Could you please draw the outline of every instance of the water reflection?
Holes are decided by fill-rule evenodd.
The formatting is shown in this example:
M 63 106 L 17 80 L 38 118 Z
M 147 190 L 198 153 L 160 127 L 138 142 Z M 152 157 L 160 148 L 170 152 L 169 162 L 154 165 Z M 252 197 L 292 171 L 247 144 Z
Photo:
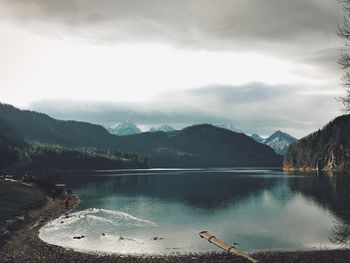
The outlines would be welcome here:
M 142 229 L 131 228 L 129 223 L 112 218 L 105 218 L 103 213 L 88 224 L 78 220 L 74 225 L 48 229 L 42 232 L 42 237 L 53 244 L 75 246 L 76 242 L 71 240 L 69 234 L 78 228 L 87 237 L 81 245 L 88 249 L 97 247 L 96 238 L 104 240 L 104 248 L 116 252 L 120 252 L 112 241 L 122 235 L 145 244 L 143 250 L 152 253 L 162 253 L 166 251 L 191 252 L 209 251 L 214 249 L 210 244 L 198 238 L 198 231 L 207 230 L 228 242 L 238 242 L 241 249 L 248 251 L 275 249 L 329 248 L 348 242 L 349 229 L 346 224 L 350 218 L 348 207 L 349 201 L 349 176 L 303 175 L 285 174 L 281 171 L 259 170 L 216 169 L 218 170 L 160 170 L 124 171 L 100 173 L 66 174 L 63 179 L 82 199 L 80 211 L 92 208 L 101 208 L 121 214 L 126 213 L 140 219 L 156 223 L 151 226 L 143 226 Z M 153 244 L 149 241 L 156 236 L 165 238 Z M 103 224 L 104 219 L 112 220 L 110 225 Z M 133 249 L 142 249 L 140 244 Z M 93 224 L 94 230 L 87 229 Z M 100 231 L 106 234 L 103 238 Z
M 300 178 L 296 177 L 292 178 L 288 178 L 288 182 L 292 191 L 301 193 L 306 197 L 311 199 L 317 203 L 325 209 L 331 210 L 337 217 L 331 230 L 330 241 L 333 243 L 345 246 L 350 245 L 350 174 L 321 173 L 315 176 L 311 176 L 304 178 Z
M 276 186 L 285 182 L 285 177 L 281 174 L 272 176 L 268 173 L 265 174 L 261 171 L 238 171 L 222 170 L 220 171 L 177 171 L 141 173 L 137 173 L 133 172 L 129 173 L 121 172 L 117 174 L 101 174 L 79 175 L 71 176 L 69 179 L 65 178 L 66 182 L 77 191 L 85 197 L 83 201 L 92 197 L 96 200 L 100 198 L 106 198 L 118 195 L 130 197 L 142 196 L 152 198 L 170 201 L 182 202 L 194 207 L 213 209 L 217 207 L 223 207 L 238 202 L 243 202 L 248 198 L 261 195 L 262 192 L 276 187 L 272 193 L 280 196 L 276 198 L 282 201 L 287 199 L 291 196 L 288 190 Z

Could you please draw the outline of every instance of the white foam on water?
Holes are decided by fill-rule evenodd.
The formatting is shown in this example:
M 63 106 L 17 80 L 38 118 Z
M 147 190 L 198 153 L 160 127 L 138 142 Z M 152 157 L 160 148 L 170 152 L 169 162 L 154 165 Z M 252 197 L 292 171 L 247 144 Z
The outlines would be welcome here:
M 143 219 L 138 218 L 129 214 L 125 212 L 116 211 L 103 209 L 98 209 L 98 210 L 111 215 L 116 216 L 124 217 L 124 218 L 133 220 L 144 223 L 152 225 L 156 225 L 154 222 Z M 95 210 L 97 210 L 96 208 Z
M 134 216 L 125 212 L 102 209 L 91 208 L 85 210 L 63 215 L 56 219 L 48 223 L 39 230 L 39 238 L 48 243 L 73 249 L 89 251 L 111 252 L 123 254 L 129 253 L 136 254 L 142 253 L 143 254 L 160 250 L 159 242 L 153 242 L 151 233 L 157 227 L 157 223 Z

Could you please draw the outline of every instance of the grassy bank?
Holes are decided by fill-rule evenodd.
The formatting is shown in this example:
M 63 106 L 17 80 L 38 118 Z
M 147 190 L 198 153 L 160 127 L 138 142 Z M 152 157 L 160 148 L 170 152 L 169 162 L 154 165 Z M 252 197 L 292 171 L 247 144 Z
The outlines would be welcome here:
M 6 220 L 10 220 L 13 216 L 17 216 L 22 215 L 24 211 L 29 210 L 27 209 L 37 208 L 45 204 L 45 196 L 43 192 L 37 186 L 20 182 L 8 181 L 0 181 L 0 205 L 1 209 L 0 218 L 0 225 L 6 224 Z

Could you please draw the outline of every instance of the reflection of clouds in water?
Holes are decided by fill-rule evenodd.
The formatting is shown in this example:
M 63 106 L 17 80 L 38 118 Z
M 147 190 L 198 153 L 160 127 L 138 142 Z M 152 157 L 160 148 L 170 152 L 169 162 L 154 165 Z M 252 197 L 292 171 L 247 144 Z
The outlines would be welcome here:
M 74 213 L 75 217 L 63 219 L 72 222 L 66 226 L 58 221 L 52 231 L 45 240 L 50 243 L 68 247 L 125 253 L 141 253 L 202 252 L 215 249 L 210 243 L 204 242 L 198 236 L 199 231 L 208 230 L 226 242 L 238 242 L 242 250 L 251 252 L 268 249 L 310 249 L 314 247 L 331 248 L 336 247 L 329 240 L 330 232 L 337 217 L 326 203 L 335 201 L 327 195 L 335 191 L 324 190 L 337 186 L 332 182 L 336 179 L 323 180 L 316 176 L 305 176 L 285 175 L 279 171 L 241 171 L 230 169 L 219 169 L 219 171 L 206 171 L 202 173 L 189 171 L 182 174 L 159 171 L 159 175 L 145 175 L 115 176 L 110 173 L 105 177 L 101 174 L 76 179 L 75 187 L 72 181 L 67 182 L 78 195 L 86 194 L 82 201 L 85 207 L 100 207 L 105 209 L 89 209 Z M 77 221 L 76 216 L 90 215 L 85 221 Z M 83 239 L 73 240 L 72 235 L 85 235 Z M 316 193 L 324 199 L 310 198 Z M 153 240 L 154 236 L 165 239 Z
M 84 194 L 93 194 L 95 202 L 87 204 L 82 199 L 82 205 L 90 207 L 103 207 L 103 204 L 99 204 L 97 200 L 109 198 L 114 199 L 115 193 L 131 197 L 145 196 L 145 197 L 185 203 L 195 208 L 212 209 L 220 207 L 229 206 L 243 201 L 251 195 L 255 195 L 265 190 L 270 190 L 284 180 L 282 172 L 270 171 L 270 175 L 266 171 L 250 170 L 219 169 L 215 170 L 210 169 L 205 171 L 163 171 L 147 173 L 142 172 L 139 174 L 132 171 L 129 173 L 122 172 L 124 176 L 120 176 L 119 172 L 109 173 L 105 176 L 90 176 L 86 179 L 83 176 L 70 183 L 80 185 L 80 180 L 88 180 L 83 187 L 79 187 L 79 191 Z M 220 174 L 220 180 L 216 179 L 218 174 Z
M 262 197 L 263 195 L 263 200 L 265 205 L 272 203 L 271 202 L 271 197 L 267 191 L 264 191 Z

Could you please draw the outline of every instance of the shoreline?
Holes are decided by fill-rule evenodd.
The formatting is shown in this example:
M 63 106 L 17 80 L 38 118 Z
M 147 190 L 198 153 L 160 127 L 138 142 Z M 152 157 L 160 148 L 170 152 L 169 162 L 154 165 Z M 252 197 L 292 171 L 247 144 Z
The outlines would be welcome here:
M 78 197 L 74 201 L 74 205 L 67 211 L 61 198 L 54 201 L 49 197 L 46 197 L 46 204 L 40 208 L 27 211 L 25 223 L 18 229 L 12 233 L 11 237 L 5 240 L 0 246 L 0 262 L 8 263 L 13 262 L 70 262 L 238 262 L 248 262 L 242 258 L 223 252 L 216 252 L 185 254 L 157 255 L 130 255 L 99 253 L 100 252 L 93 253 L 78 251 L 45 243 L 38 237 L 40 228 L 48 222 L 72 210 L 79 202 Z M 350 262 L 350 249 L 335 249 L 337 250 L 273 251 L 257 252 L 250 255 L 262 262 Z

